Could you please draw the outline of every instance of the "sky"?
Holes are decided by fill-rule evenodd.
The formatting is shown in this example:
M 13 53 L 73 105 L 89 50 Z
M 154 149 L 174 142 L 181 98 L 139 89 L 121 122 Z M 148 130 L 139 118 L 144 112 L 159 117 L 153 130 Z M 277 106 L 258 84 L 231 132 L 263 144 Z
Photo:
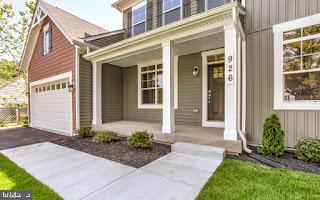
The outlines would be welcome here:
M 122 28 L 122 17 L 120 12 L 110 5 L 117 0 L 43 0 L 50 4 L 60 8 L 88 21 L 92 23 L 102 27 L 109 31 L 120 29 Z M 2 0 L 5 2 L 12 3 L 15 9 L 21 10 L 21 9 L 25 8 L 25 3 L 24 5 L 25 0 Z

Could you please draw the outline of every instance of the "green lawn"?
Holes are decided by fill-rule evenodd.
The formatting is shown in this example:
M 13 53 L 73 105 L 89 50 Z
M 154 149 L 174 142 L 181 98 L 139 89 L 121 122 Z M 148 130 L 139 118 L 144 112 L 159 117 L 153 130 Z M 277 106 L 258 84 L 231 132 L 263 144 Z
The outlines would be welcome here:
M 62 199 L 62 198 L 46 186 L 38 181 L 22 169 L 20 168 L 0 153 L 0 190 L 32 190 L 33 199 L 36 200 L 47 200 Z
M 320 175 L 311 174 L 278 169 L 272 169 L 259 165 L 253 164 L 231 159 L 225 159 L 225 160 L 210 179 L 208 181 L 197 198 L 200 200 L 205 199 L 252 199 L 257 200 L 264 199 L 268 200 L 289 199 L 320 199 Z

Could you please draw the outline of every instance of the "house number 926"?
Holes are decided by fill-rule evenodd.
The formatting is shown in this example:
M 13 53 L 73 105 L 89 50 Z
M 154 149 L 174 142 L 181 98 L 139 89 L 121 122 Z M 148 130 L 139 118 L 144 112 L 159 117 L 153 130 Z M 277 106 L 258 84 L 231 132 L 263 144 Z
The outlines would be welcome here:
M 234 84 L 234 77 L 233 62 L 234 64 L 233 60 L 234 62 L 233 56 L 228 56 L 227 61 L 228 59 L 228 63 L 227 67 L 228 65 L 227 74 L 228 84 Z

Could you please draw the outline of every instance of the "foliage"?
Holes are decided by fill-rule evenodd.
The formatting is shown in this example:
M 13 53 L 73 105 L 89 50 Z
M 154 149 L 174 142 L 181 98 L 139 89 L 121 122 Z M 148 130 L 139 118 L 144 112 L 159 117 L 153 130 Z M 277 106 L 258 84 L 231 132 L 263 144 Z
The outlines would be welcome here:
M 265 122 L 263 126 L 263 130 L 262 147 L 260 150 L 260 153 L 271 154 L 275 155 L 276 156 L 280 156 L 284 153 L 285 147 L 285 137 L 284 132 L 281 128 L 281 124 L 279 118 L 276 114 L 272 114 L 270 117 L 266 118 Z
M 101 131 L 103 132 L 99 132 L 93 137 L 93 141 L 99 143 L 108 143 L 118 141 L 120 140 L 120 137 L 118 133 L 111 131 Z
M 277 199 L 319 199 L 320 195 L 320 175 L 312 174 L 301 172 L 296 172 L 287 170 L 270 168 L 255 164 L 240 161 L 231 159 L 225 159 L 223 162 L 214 173 L 214 174 L 208 181 L 201 191 L 197 198 L 198 200 L 213 199 L 252 199 L 256 200 Z
M 151 148 L 153 145 L 153 135 L 151 134 L 149 134 L 145 131 L 143 131 L 141 132 L 138 131 L 132 134 L 132 135 L 128 137 L 128 143 L 132 146 L 139 148 Z
M 91 135 L 92 128 L 90 127 L 83 127 L 79 129 L 78 128 L 78 132 L 77 130 L 79 137 L 84 138 L 92 136 Z
M 35 0 L 30 0 L 25 2 L 27 9 L 25 10 L 14 10 L 12 3 L 4 3 L 0 0 L 0 56 L 4 55 L 14 61 L 18 62 L 22 54 L 24 43 L 25 42 L 35 8 L 36 2 Z
M 306 138 L 301 138 L 298 142 L 297 147 L 296 145 L 296 150 L 295 154 L 298 159 L 305 161 L 315 162 L 319 162 L 320 164 L 320 139 L 316 138 L 310 138 L 304 137 Z
M 55 200 L 62 199 L 60 196 L 43 184 L 30 175 L 7 158 L 1 154 L 0 155 L 0 190 L 32 190 L 32 199 L 36 200 L 40 200 L 55 199 Z
M 2 60 L 0 60 L 0 76 L 3 81 L 6 81 L 19 76 L 20 74 L 20 73 L 17 69 L 18 65 L 18 62 L 14 61 Z
M 28 126 L 29 125 L 28 118 L 27 116 L 23 116 L 25 117 L 21 117 L 20 121 L 21 119 L 21 124 L 24 126 Z

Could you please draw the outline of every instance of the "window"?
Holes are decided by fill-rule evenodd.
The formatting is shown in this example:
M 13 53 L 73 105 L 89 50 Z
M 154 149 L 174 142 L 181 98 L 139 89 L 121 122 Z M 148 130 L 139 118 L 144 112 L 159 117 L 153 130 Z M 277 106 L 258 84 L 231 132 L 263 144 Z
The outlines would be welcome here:
M 274 27 L 275 39 L 275 109 L 320 109 L 320 27 L 320 21 L 319 16 L 316 17 L 312 16 L 277 25 Z M 301 27 L 296 27 L 300 25 Z
M 60 88 L 60 83 L 56 84 L 56 89 L 59 90 Z
M 43 31 L 43 53 L 44 55 L 48 54 L 51 50 L 51 37 L 52 39 L 51 33 L 51 29 L 49 25 L 50 24 L 48 24 L 44 26 Z
M 50 86 L 47 86 L 47 91 L 50 91 Z
M 64 82 L 61 84 L 61 88 L 64 89 L 66 88 L 66 82 Z
M 132 35 L 137 35 L 141 33 L 145 32 L 146 28 L 146 1 L 142 1 L 142 2 L 132 7 L 132 27 L 133 25 L 132 33 L 133 31 Z
M 43 93 L 44 92 L 46 91 L 46 87 L 44 85 L 42 88 Z
M 163 0 L 163 6 L 164 20 L 164 24 L 168 24 L 181 19 L 181 0 Z
M 164 0 L 163 3 L 163 8 L 164 12 L 167 12 L 176 8 L 180 7 L 180 0 Z
M 42 92 L 42 88 L 40 86 L 39 91 L 40 92 Z
M 35 92 L 38 93 L 38 88 L 35 88 Z
M 162 64 L 157 64 L 155 65 L 151 65 L 140 67 L 139 68 L 139 108 L 161 108 L 162 104 L 163 84 Z
M 231 0 L 197 0 L 197 13 L 204 12 L 205 10 L 209 10 L 223 5 L 229 3 L 233 1 Z
M 51 85 L 51 90 L 55 90 L 55 85 Z

